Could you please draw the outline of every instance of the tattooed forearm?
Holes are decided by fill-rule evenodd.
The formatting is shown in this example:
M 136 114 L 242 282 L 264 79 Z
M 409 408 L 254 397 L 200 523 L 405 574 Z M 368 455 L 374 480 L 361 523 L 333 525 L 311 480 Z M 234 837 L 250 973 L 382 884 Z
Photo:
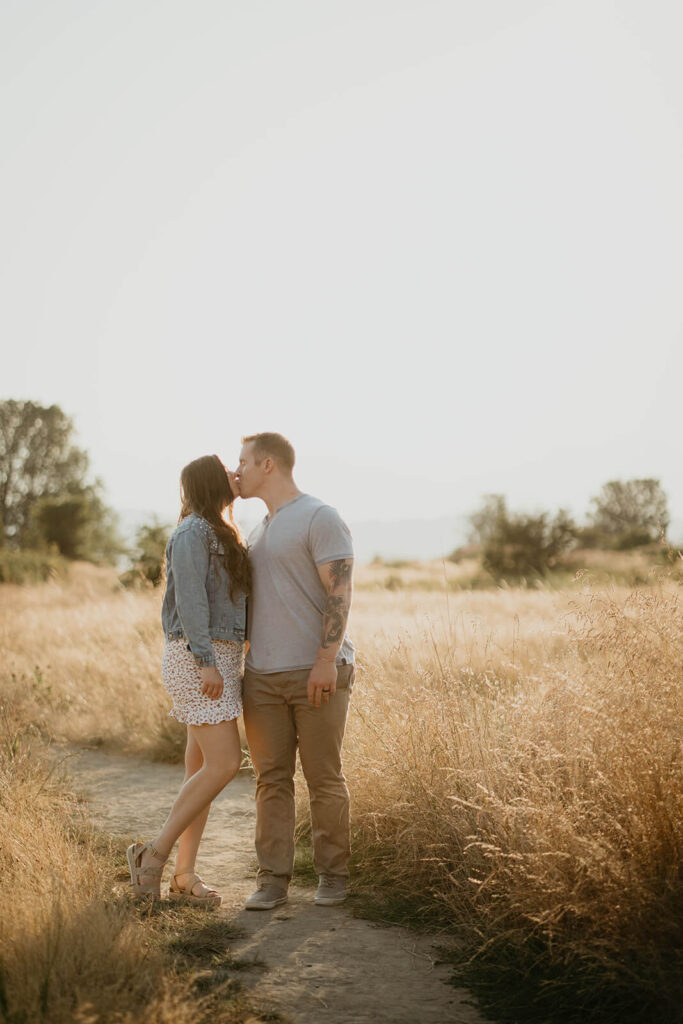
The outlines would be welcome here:
M 353 566 L 353 558 L 334 560 L 319 567 L 320 578 L 327 593 L 323 611 L 322 636 L 319 650 L 329 652 L 322 660 L 331 660 L 329 654 L 336 655 L 343 642 L 351 604 L 353 588 L 352 582 Z
M 335 589 L 341 585 L 348 586 L 351 582 L 353 566 L 352 561 L 345 559 L 340 559 L 329 563 L 329 568 L 331 583 L 331 589 Z
M 326 600 L 323 621 L 323 635 L 321 647 L 326 648 L 339 645 L 343 639 L 349 612 L 348 600 L 343 596 L 329 594 Z

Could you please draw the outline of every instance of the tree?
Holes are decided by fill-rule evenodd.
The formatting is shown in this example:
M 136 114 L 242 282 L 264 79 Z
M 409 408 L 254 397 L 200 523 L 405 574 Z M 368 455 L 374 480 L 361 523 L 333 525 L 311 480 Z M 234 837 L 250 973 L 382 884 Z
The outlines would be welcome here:
M 470 515 L 469 520 L 472 528 L 470 540 L 483 546 L 493 541 L 505 528 L 508 517 L 506 500 L 503 495 L 495 494 L 485 495 L 481 508 Z
M 656 541 L 661 534 L 666 535 L 669 519 L 667 496 L 657 479 L 645 478 L 624 481 L 614 480 L 604 484 L 599 495 L 591 499 L 592 510 L 587 515 L 596 533 L 603 536 L 611 546 L 625 548 Z
M 73 442 L 74 426 L 72 420 L 56 405 L 45 407 L 30 401 L 7 400 L 0 402 L 0 543 L 23 548 L 40 548 L 52 543 L 66 556 L 112 561 L 121 550 L 114 515 L 105 505 L 101 496 L 102 483 L 87 481 L 89 456 Z
M 55 498 L 43 498 L 36 503 L 31 519 L 34 534 L 39 544 L 56 545 L 61 555 L 71 559 L 83 559 L 98 562 L 113 562 L 126 551 L 119 536 L 118 519 L 114 512 L 105 505 L 100 494 L 100 486 L 98 482 L 78 492 Z
M 141 525 L 136 532 L 136 545 L 132 555 L 133 569 L 120 578 L 125 585 L 133 585 L 146 580 L 155 587 L 161 584 L 164 578 L 164 570 L 165 550 L 172 527 L 162 524 L 158 520 L 154 519 L 153 523 Z
M 555 566 L 560 558 L 574 544 L 577 528 L 567 511 L 560 509 L 552 519 L 548 512 L 532 515 L 508 512 L 506 499 L 501 495 L 492 494 L 485 497 L 482 507 L 470 516 L 473 533 L 472 539 L 478 540 L 481 545 L 484 568 L 496 577 L 517 579 L 531 575 L 542 575 Z

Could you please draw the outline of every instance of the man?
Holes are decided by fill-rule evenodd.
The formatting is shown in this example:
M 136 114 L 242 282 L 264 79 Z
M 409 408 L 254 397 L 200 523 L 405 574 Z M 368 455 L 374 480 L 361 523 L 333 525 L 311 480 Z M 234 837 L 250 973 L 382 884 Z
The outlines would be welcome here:
M 248 649 L 244 682 L 243 709 L 245 728 L 256 775 L 256 849 L 259 866 L 257 891 L 246 900 L 248 910 L 269 910 L 287 901 L 287 889 L 293 871 L 295 814 L 294 779 L 297 746 L 309 791 L 315 869 L 320 879 L 314 903 L 325 906 L 341 904 L 346 896 L 349 854 L 349 796 L 341 766 L 341 749 L 354 673 L 354 648 L 345 633 L 352 593 L 353 548 L 350 532 L 334 508 L 299 490 L 292 476 L 296 453 L 288 440 L 273 432 L 244 437 L 235 481 L 243 498 L 260 497 L 269 512 L 248 538 L 253 581 L 248 614 Z

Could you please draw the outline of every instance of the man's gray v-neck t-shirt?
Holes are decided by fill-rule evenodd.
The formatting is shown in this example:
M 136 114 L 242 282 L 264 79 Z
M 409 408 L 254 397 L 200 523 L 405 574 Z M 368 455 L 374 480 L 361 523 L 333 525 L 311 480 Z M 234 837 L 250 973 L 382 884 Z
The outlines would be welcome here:
M 337 560 L 354 558 L 350 531 L 335 509 L 310 495 L 300 494 L 261 522 L 250 534 L 248 543 L 252 574 L 252 590 L 249 599 L 248 622 L 249 649 L 246 660 L 247 668 L 256 673 L 264 674 L 312 668 L 321 642 L 324 610 L 327 594 L 317 570 L 318 565 Z M 354 662 L 354 648 L 347 634 L 337 657 L 337 664 Z

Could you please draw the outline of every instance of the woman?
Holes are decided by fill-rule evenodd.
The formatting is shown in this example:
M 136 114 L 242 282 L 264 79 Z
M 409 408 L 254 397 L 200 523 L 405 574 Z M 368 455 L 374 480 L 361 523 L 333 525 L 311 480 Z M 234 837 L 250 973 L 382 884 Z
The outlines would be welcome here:
M 168 896 L 207 907 L 218 907 L 222 898 L 195 874 L 195 859 L 213 798 L 235 777 L 241 762 L 241 749 L 236 721 L 242 710 L 241 694 L 247 594 L 251 583 L 247 555 L 232 517 L 232 478 L 217 455 L 198 458 L 181 470 L 181 518 L 166 547 L 167 586 L 162 609 L 162 624 L 167 640 L 162 662 L 162 680 L 174 703 L 171 715 L 188 725 L 184 783 L 164 826 L 151 842 L 133 844 L 126 850 L 134 891 L 158 898 L 164 864 L 179 839 L 177 860 Z M 226 508 L 230 508 L 229 523 L 222 518 Z

